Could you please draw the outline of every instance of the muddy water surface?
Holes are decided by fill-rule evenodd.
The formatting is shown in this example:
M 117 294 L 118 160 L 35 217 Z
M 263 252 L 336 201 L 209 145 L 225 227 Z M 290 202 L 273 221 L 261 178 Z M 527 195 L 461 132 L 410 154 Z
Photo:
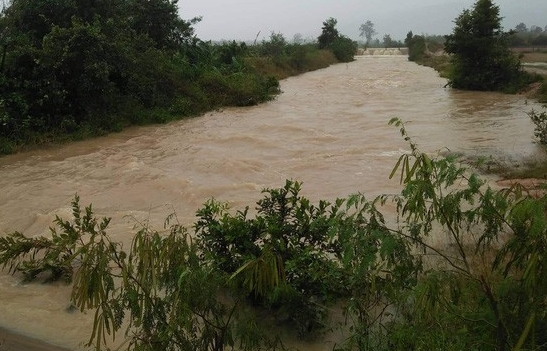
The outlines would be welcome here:
M 160 229 L 167 214 L 176 211 L 181 222 L 191 225 L 196 209 L 210 197 L 229 201 L 234 209 L 254 204 L 262 188 L 283 186 L 285 179 L 302 180 L 304 194 L 315 200 L 343 197 L 351 193 L 362 192 L 369 196 L 399 191 L 398 183 L 387 178 L 399 155 L 409 149 L 394 127 L 386 125 L 390 118 L 399 117 L 407 122 L 408 130 L 423 151 L 432 152 L 446 148 L 473 157 L 491 155 L 500 162 L 511 165 L 542 158 L 541 150 L 533 142 L 533 126 L 525 112 L 538 107 L 522 97 L 492 93 L 458 92 L 443 88 L 447 82 L 430 69 L 408 62 L 405 57 L 374 57 L 359 57 L 354 63 L 339 65 L 285 80 L 281 85 L 283 92 L 276 100 L 256 107 L 227 109 L 196 118 L 167 125 L 131 129 L 111 136 L 41 151 L 0 158 L 0 236 L 16 230 L 29 235 L 46 234 L 56 214 L 69 219 L 71 201 L 77 192 L 83 205 L 92 204 L 97 215 L 112 216 L 111 232 L 116 239 L 129 242 L 134 224 L 145 221 Z M 66 312 L 70 289 L 64 285 L 22 284 L 19 278 L 0 273 L 0 325 L 63 346 L 75 348 L 89 336 L 91 316 Z

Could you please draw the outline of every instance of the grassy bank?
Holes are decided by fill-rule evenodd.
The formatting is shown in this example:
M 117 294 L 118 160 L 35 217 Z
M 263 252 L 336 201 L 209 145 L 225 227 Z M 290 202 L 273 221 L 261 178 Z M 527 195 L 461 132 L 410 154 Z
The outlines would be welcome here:
M 524 79 L 532 82 L 518 92 L 530 99 L 536 100 L 541 103 L 547 103 L 547 51 L 530 50 L 520 49 L 513 49 L 514 53 L 519 56 L 524 72 Z M 451 65 L 450 56 L 444 53 L 442 45 L 423 36 L 415 36 L 409 39 L 409 60 L 413 61 L 421 65 L 433 68 L 438 72 L 440 76 L 448 79 L 450 76 Z M 475 160 L 466 160 L 485 173 L 496 174 L 504 178 L 536 178 L 543 179 L 547 178 L 547 167 L 544 160 L 522 160 L 517 164 L 508 165 L 508 164 L 491 159 L 485 160 Z
M 135 92 L 148 100 L 148 93 L 154 101 L 145 102 L 138 96 L 128 96 L 118 92 L 102 104 L 102 108 L 85 108 L 77 114 L 71 111 L 63 111 L 54 106 L 45 116 L 38 116 L 38 106 L 24 100 L 22 96 L 14 96 L 12 101 L 6 99 L 0 102 L 0 114 L 4 115 L 5 123 L 0 128 L 0 154 L 7 154 L 44 146 L 85 139 L 120 131 L 128 126 L 162 123 L 199 115 L 207 111 L 229 106 L 246 106 L 253 105 L 273 99 L 279 92 L 279 80 L 284 78 L 327 67 L 338 62 L 330 50 L 320 50 L 313 44 L 302 45 L 286 44 L 279 55 L 269 55 L 262 52 L 268 41 L 250 48 L 243 44 L 233 42 L 215 45 L 208 43 L 200 43 L 192 48 L 199 49 L 207 55 L 207 62 L 193 64 L 186 59 L 173 65 L 159 77 L 147 79 L 147 85 L 140 89 L 149 91 Z M 15 99 L 24 106 L 14 106 Z M 10 117 L 20 115 L 21 119 Z M 34 116 L 28 115 L 34 111 Z
M 52 3 L 21 0 L 4 7 L 0 12 L 0 155 L 48 144 L 77 140 L 119 131 L 128 126 L 168 122 L 227 106 L 250 106 L 273 99 L 279 92 L 279 79 L 324 67 L 336 62 L 353 60 L 354 43 L 337 32 L 322 47 L 317 43 L 289 43 L 282 34 L 272 33 L 269 38 L 251 44 L 236 41 L 219 43 L 204 42 L 195 36 L 193 27 L 200 19 L 184 20 L 179 17 L 176 1 L 113 0 L 105 3 L 90 3 L 61 0 Z
M 533 51 L 520 51 L 515 54 L 519 54 L 524 71 L 525 71 L 533 76 L 529 79 L 533 82 L 526 88 L 519 92 L 525 94 L 531 98 L 537 100 L 541 103 L 547 103 L 547 51 L 543 52 Z M 414 57 L 413 61 L 421 65 L 433 68 L 438 72 L 441 77 L 445 78 L 449 78 L 449 72 L 451 68 L 450 57 L 442 51 L 442 47 L 435 43 L 427 45 L 435 48 L 435 52 L 425 50 Z M 541 65 L 545 62 L 545 66 Z

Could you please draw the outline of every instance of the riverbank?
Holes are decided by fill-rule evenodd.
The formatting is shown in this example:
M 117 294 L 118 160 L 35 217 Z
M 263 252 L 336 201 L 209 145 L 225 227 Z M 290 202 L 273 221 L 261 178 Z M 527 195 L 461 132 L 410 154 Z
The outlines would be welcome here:
M 0 351 L 30 351 L 28 350 L 36 351 L 70 351 L 70 350 L 56 345 L 52 345 L 40 340 L 28 337 L 0 327 Z

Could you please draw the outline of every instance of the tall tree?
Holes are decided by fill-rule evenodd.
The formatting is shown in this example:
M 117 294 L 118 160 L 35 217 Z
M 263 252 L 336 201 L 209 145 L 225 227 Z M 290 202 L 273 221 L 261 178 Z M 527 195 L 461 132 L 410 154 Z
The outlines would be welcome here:
M 157 47 L 161 49 L 175 49 L 180 48 L 181 44 L 193 37 L 194 32 L 192 25 L 200 21 L 199 17 L 186 21 L 180 18 L 178 14 L 178 0 L 129 0 L 130 12 L 130 20 L 132 28 L 139 33 L 147 34 L 155 43 Z
M 407 34 L 404 42 L 407 47 L 409 47 L 414 35 L 412 31 L 409 31 Z
M 389 34 L 385 34 L 383 38 L 383 43 L 385 48 L 387 48 L 397 46 L 397 43 L 393 40 Z
M 508 34 L 502 31 L 499 7 L 494 5 L 491 0 L 478 0 L 472 10 L 466 9 L 455 19 L 455 27 L 451 35 L 446 36 L 445 51 L 451 55 L 452 70 L 449 76 L 449 84 L 455 88 L 474 90 L 507 90 L 515 88 L 522 76 L 520 60 L 510 51 L 508 44 Z
M 368 46 L 373 37 L 377 34 L 376 30 L 374 28 L 374 23 L 369 20 L 367 20 L 363 25 L 362 23 L 359 29 L 360 31 L 360 36 L 366 38 L 366 45 Z
M 322 49 L 328 48 L 340 35 L 337 29 L 335 28 L 337 24 L 337 20 L 332 17 L 323 22 L 322 33 L 318 38 L 319 48 Z

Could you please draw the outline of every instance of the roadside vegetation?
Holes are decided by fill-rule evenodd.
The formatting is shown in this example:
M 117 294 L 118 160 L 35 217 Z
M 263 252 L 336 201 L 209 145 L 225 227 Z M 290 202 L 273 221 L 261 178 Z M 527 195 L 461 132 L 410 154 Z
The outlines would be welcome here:
M 96 136 L 120 130 L 129 125 L 160 123 L 195 115 L 225 106 L 244 106 L 257 104 L 274 98 L 279 92 L 278 79 L 324 67 L 336 62 L 353 60 L 354 49 L 352 43 L 339 34 L 327 45 L 288 43 L 281 34 L 272 33 L 269 39 L 253 45 L 231 42 L 216 44 L 202 41 L 194 35 L 193 27 L 200 19 L 183 20 L 178 16 L 177 0 L 121 0 L 92 2 L 12 0 L 0 13 L 0 154 L 10 153 L 29 146 Z

